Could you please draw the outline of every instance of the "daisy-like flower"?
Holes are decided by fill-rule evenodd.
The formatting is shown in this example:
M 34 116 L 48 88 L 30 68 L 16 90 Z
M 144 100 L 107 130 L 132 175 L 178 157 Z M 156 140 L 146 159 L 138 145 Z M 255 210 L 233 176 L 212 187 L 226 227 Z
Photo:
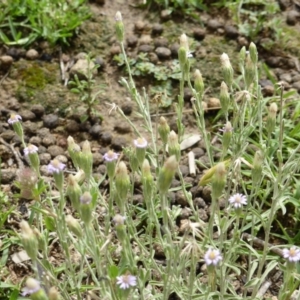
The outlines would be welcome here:
M 139 139 L 138 137 L 135 141 L 134 139 L 134 145 L 138 148 L 146 148 L 148 144 L 147 140 L 144 138 L 139 137 Z
M 104 154 L 103 159 L 104 157 L 105 161 L 110 162 L 117 160 L 119 156 L 119 154 L 114 152 L 111 150 L 108 151 L 108 152 Z
M 22 290 L 22 296 L 31 295 L 37 292 L 41 289 L 40 282 L 35 279 L 31 278 L 28 278 L 26 281 L 26 285 Z
M 233 205 L 235 209 L 239 209 L 240 208 L 244 205 L 247 205 L 247 199 L 245 195 L 237 193 L 237 194 L 232 195 L 229 199 L 229 203 Z
M 129 274 L 126 275 L 118 276 L 117 279 L 117 285 L 122 289 L 127 289 L 133 286 L 136 286 L 137 282 L 137 277 Z
M 289 261 L 289 262 L 294 263 L 298 262 L 300 259 L 300 249 L 294 246 L 293 246 L 289 249 L 286 248 L 282 250 L 283 256 L 283 257 Z
M 63 171 L 66 165 L 60 162 L 59 160 L 55 159 L 51 161 L 50 164 L 48 164 L 47 168 L 49 173 L 53 174 L 54 173 L 58 174 L 59 173 Z
M 87 204 L 86 205 L 90 204 L 92 200 L 92 196 L 91 196 L 90 192 L 86 191 L 87 192 L 84 192 L 80 198 L 80 202 L 83 204 Z
M 211 265 L 216 266 L 222 259 L 222 257 L 219 250 L 217 249 L 211 249 L 211 248 L 205 253 L 204 258 L 205 262 L 207 266 Z
M 30 154 L 34 154 L 38 152 L 38 147 L 37 147 L 34 145 L 30 144 L 30 145 L 27 146 L 29 147 L 24 148 L 24 152 L 25 156 L 28 156 Z
M 8 119 L 8 123 L 12 125 L 13 124 L 18 122 L 23 119 L 22 118 L 20 115 L 15 114 L 11 114 L 10 118 Z
M 125 219 L 126 221 L 126 216 L 123 216 L 119 214 L 118 214 L 114 216 L 113 221 L 116 227 L 117 226 L 124 225 Z

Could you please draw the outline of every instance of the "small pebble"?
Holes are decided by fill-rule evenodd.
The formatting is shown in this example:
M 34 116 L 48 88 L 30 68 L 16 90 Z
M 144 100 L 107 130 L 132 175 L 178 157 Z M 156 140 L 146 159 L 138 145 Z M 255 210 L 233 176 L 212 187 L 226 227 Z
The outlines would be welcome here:
M 153 51 L 154 50 L 154 46 L 150 45 L 142 45 L 138 47 L 138 53 L 148 53 Z
M 56 144 L 56 137 L 54 135 L 50 134 L 49 134 L 42 139 L 42 144 L 47 147 L 51 146 L 52 145 Z
M 163 25 L 159 24 L 160 23 L 155 23 L 154 25 L 153 23 L 152 31 L 152 35 L 161 35 L 163 31 Z
M 131 132 L 132 131 L 131 127 L 128 123 L 124 122 L 120 122 L 116 124 L 115 123 L 114 130 L 117 132 L 122 134 L 126 134 Z
M 4 56 L 0 56 L 0 65 L 1 69 L 5 71 L 8 70 L 11 65 L 12 65 L 13 61 L 13 57 L 8 55 L 2 55 Z
M 286 23 L 291 26 L 297 25 L 296 24 L 298 21 L 300 17 L 300 13 L 296 10 L 292 10 L 288 11 L 286 18 Z
M 127 37 L 127 43 L 128 47 L 136 47 L 136 46 L 138 42 L 138 37 L 135 35 L 129 35 L 131 36 Z
M 212 31 L 216 31 L 218 29 L 222 27 L 222 25 L 218 20 L 214 19 L 210 19 L 207 23 L 207 28 Z
M 239 36 L 239 32 L 237 28 L 234 26 L 230 25 L 226 25 L 224 28 L 225 32 L 225 36 L 230 39 L 235 39 Z
M 58 124 L 59 120 L 58 116 L 55 114 L 48 114 L 43 117 L 43 123 L 45 127 L 51 129 L 55 128 Z
M 140 20 L 138 21 L 134 24 L 134 31 L 138 33 L 140 33 L 144 30 L 145 26 L 146 25 L 144 21 Z
M 166 59 L 170 58 L 171 54 L 171 50 L 165 47 L 160 47 L 156 48 L 155 52 L 157 55 L 159 59 Z
M 111 144 L 112 148 L 116 151 L 120 151 L 125 147 L 127 146 L 127 141 L 125 137 L 121 136 L 115 136 L 112 140 Z
M 64 149 L 56 145 L 50 145 L 52 146 L 48 147 L 48 152 L 51 156 L 52 158 L 56 157 L 60 155 L 64 155 Z
M 203 28 L 197 28 L 193 30 L 193 35 L 196 40 L 201 41 L 205 38 L 206 34 L 206 30 Z
M 75 133 L 79 131 L 80 130 L 80 126 L 79 123 L 74 120 L 70 119 L 71 120 L 67 120 L 65 125 L 64 127 L 65 131 L 68 131 L 66 132 L 73 134 L 71 133 Z
M 212 97 L 208 99 L 208 103 L 207 103 L 209 108 L 220 108 L 221 104 L 220 106 L 220 100 L 217 98 Z
M 112 139 L 112 134 L 110 132 L 106 131 L 107 132 L 103 132 L 100 138 L 100 139 L 104 145 L 109 145 L 111 143 Z
M 128 103 L 124 103 L 126 104 L 122 104 L 121 108 L 124 114 L 127 116 L 131 115 L 133 109 L 132 104 Z
M 155 48 L 162 47 L 168 47 L 168 41 L 167 39 L 163 37 L 158 37 L 160 38 L 156 38 L 154 42 L 154 44 Z
M 103 161 L 103 157 L 100 153 L 96 152 L 94 153 L 92 153 L 93 159 L 93 165 L 95 166 L 99 166 Z
M 37 50 L 33 49 L 29 49 L 26 53 L 26 55 L 25 55 L 27 59 L 34 60 L 38 58 L 39 54 Z
M 89 134 L 90 133 L 92 137 L 96 138 L 100 137 L 100 136 L 102 132 L 102 126 L 98 124 L 93 125 L 89 130 Z
M 177 58 L 178 58 L 178 52 L 180 45 L 177 43 L 175 43 L 171 45 L 170 48 L 172 55 L 172 57 Z
M 148 45 L 152 43 L 152 37 L 149 35 L 143 35 L 140 39 L 139 41 L 140 45 Z
M 40 104 L 36 104 L 32 105 L 30 109 L 31 109 L 31 110 L 36 116 L 37 117 L 41 117 L 43 116 L 45 112 L 45 108 Z
M 296 82 L 295 81 L 292 85 L 292 87 L 296 89 L 298 92 L 299 94 L 300 92 L 300 81 Z
M 51 160 L 51 156 L 50 154 L 45 152 L 46 153 L 41 153 L 39 156 L 41 165 L 47 165 L 49 164 Z
M 19 113 L 19 114 L 22 118 L 22 121 L 25 121 L 30 120 L 31 121 L 35 119 L 36 117 L 34 113 L 32 111 L 24 109 L 25 110 L 21 110 Z
M 176 192 L 175 196 L 175 200 L 176 204 L 178 204 L 182 206 L 187 206 L 188 204 L 187 200 L 183 192 L 184 191 L 180 191 Z

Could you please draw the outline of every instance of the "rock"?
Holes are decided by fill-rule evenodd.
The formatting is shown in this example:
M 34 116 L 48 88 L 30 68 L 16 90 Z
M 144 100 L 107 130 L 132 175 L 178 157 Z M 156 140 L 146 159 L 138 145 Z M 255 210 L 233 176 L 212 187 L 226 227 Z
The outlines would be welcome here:
M 72 120 L 67 120 L 66 125 L 64 127 L 67 132 L 73 134 L 71 133 L 75 133 L 79 131 L 80 130 L 80 126 L 77 121 L 70 119 Z
M 269 66 L 273 68 L 280 67 L 281 63 L 281 57 L 270 56 L 266 58 L 266 62 Z
M 157 64 L 159 60 L 157 54 L 153 52 L 151 52 L 148 54 L 149 60 L 150 62 L 154 64 Z
M 1 173 L 1 184 L 5 184 L 12 183 L 12 182 L 15 178 L 16 174 L 16 170 L 14 169 L 10 170 L 12 169 L 5 169 L 3 170 L 2 168 Z
M 182 206 L 187 206 L 188 204 L 187 200 L 183 192 L 184 191 L 179 190 L 181 191 L 176 192 L 175 196 L 175 200 L 176 204 L 178 204 Z
M 163 31 L 163 25 L 159 24 L 160 23 L 155 23 L 154 25 L 153 23 L 152 31 L 152 35 L 161 35 Z
M 237 40 L 238 40 L 238 43 L 242 48 L 243 46 L 248 47 L 249 43 L 249 42 L 246 37 L 240 36 L 239 36 Z
M 196 40 L 201 41 L 205 38 L 206 34 L 206 30 L 203 28 L 195 28 L 193 31 L 193 35 Z
M 92 137 L 97 138 L 101 136 L 102 130 L 102 126 L 100 124 L 96 124 L 94 125 L 89 129 L 89 133 L 90 133 Z
M 126 38 L 128 39 L 126 39 L 128 47 L 136 47 L 136 46 L 138 42 L 138 37 L 135 35 L 130 35 L 130 36 Z
M 115 136 L 112 140 L 112 148 L 116 151 L 120 151 L 125 147 L 127 146 L 127 141 L 125 137 L 121 136 Z
M 190 101 L 193 96 L 192 92 L 190 88 L 186 87 L 185 89 L 184 87 L 184 101 L 186 102 L 190 102 Z
M 99 71 L 104 69 L 105 67 L 105 61 L 101 56 L 97 56 L 96 58 L 95 56 L 94 62 L 97 66 L 98 64 L 98 66 L 97 70 Z
M 143 35 L 140 39 L 139 41 L 140 45 L 147 45 L 151 43 L 152 43 L 152 39 L 150 35 Z
M 10 148 L 9 148 L 4 145 L 0 144 L 0 152 L 1 162 L 6 162 L 11 158 L 13 157 L 13 154 Z
M 59 120 L 58 116 L 55 114 L 48 114 L 50 115 L 45 115 L 43 119 L 43 123 L 46 128 L 52 129 L 58 126 Z
M 10 142 L 15 136 L 15 132 L 12 130 L 8 129 L 1 133 L 1 138 L 3 138 L 6 142 Z
M 199 209 L 198 212 L 199 217 L 202 221 L 206 222 L 208 220 L 208 216 L 206 211 L 203 209 Z
M 34 60 L 38 58 L 39 54 L 37 50 L 33 49 L 29 49 L 26 53 L 26 55 L 25 55 L 27 59 Z
M 296 89 L 298 92 L 299 94 L 300 92 L 300 81 L 296 82 L 295 81 L 292 85 L 292 87 Z
M 171 16 L 171 11 L 168 9 L 164 9 L 166 10 L 162 10 L 160 14 L 161 19 L 164 21 L 169 20 Z
M 104 5 L 105 4 L 105 0 L 94 0 L 95 3 L 100 5 Z
M 116 123 L 114 127 L 114 130 L 118 132 L 118 133 L 125 134 L 130 133 L 132 130 L 130 125 L 126 122 L 118 122 L 120 123 Z
M 121 109 L 126 116 L 127 116 L 131 115 L 133 108 L 131 103 L 126 103 L 121 105 Z
M 234 26 L 230 25 L 226 25 L 224 28 L 225 32 L 225 36 L 230 39 L 235 39 L 239 36 L 239 32 L 237 28 Z
M 103 158 L 101 154 L 97 152 L 93 153 L 92 152 L 93 160 L 93 164 L 94 166 L 98 166 L 103 162 Z
M 163 59 L 167 59 L 171 57 L 171 50 L 165 47 L 158 47 L 157 49 L 156 47 L 155 53 L 157 54 L 158 58 Z
M 201 156 L 199 159 L 199 163 L 198 168 L 201 170 L 205 170 L 205 169 L 210 167 L 210 163 L 209 159 L 207 155 L 203 155 L 205 156 Z
M 295 74 L 292 79 L 292 82 L 296 82 L 300 81 L 300 74 Z
M 42 144 L 47 147 L 51 146 L 56 144 L 56 137 L 54 135 L 50 134 L 49 134 L 42 139 Z
M 50 154 L 45 152 L 46 153 L 41 153 L 39 156 L 41 165 L 47 165 L 49 164 L 51 160 L 51 156 Z
M 193 202 L 195 206 L 195 207 L 202 208 L 206 208 L 207 206 L 204 200 L 202 199 L 204 198 L 198 197 L 194 199 Z
M 180 165 L 179 168 L 181 172 L 183 177 L 185 177 L 189 175 L 189 167 L 186 165 Z M 178 177 L 176 173 L 175 177 L 178 178 L 179 178 L 179 175 Z
M 79 79 L 87 79 L 89 75 L 88 76 L 89 72 L 92 72 L 92 74 L 94 77 L 97 73 L 97 69 L 96 71 L 94 62 L 85 58 L 80 58 L 82 59 L 78 59 L 74 65 L 72 67 L 69 72 L 70 76 L 73 77 L 76 75 L 77 75 Z
M 154 44 L 155 48 L 162 47 L 168 47 L 168 41 L 167 39 L 163 37 L 158 37 L 160 38 L 155 39 Z
M 144 29 L 146 25 L 144 21 L 141 20 L 137 21 L 134 25 L 134 31 L 138 33 L 141 33 Z
M 298 21 L 300 17 L 300 13 L 296 10 L 292 10 L 288 11 L 286 18 L 286 23 L 291 26 L 297 25 L 296 24 Z
M 121 49 L 119 45 L 114 45 L 110 48 L 110 52 L 111 56 L 117 55 L 121 53 Z
M 107 132 L 103 132 L 100 138 L 100 139 L 104 145 L 107 145 L 111 143 L 112 139 L 112 134 L 110 132 L 106 131 Z
M 64 155 L 64 149 L 56 145 L 51 145 L 47 150 L 49 154 L 50 154 L 52 158 L 56 157 L 60 155 Z
M 22 118 L 23 122 L 24 121 L 30 120 L 31 121 L 35 119 L 36 117 L 34 113 L 32 111 L 24 109 L 25 110 L 21 110 L 19 113 L 19 114 Z
M 6 105 L 8 109 L 12 110 L 17 111 L 19 110 L 21 106 L 19 102 L 15 97 L 13 97 L 9 98 L 6 102 Z
M 0 56 L 0 66 L 3 71 L 7 71 L 9 69 L 13 62 L 13 57 L 12 57 L 8 55 L 2 55 L 4 56 Z
M 41 138 L 37 136 L 34 136 L 30 138 L 29 143 L 35 145 L 40 145 L 42 140 Z
M 207 28 L 211 31 L 215 31 L 222 27 L 222 25 L 218 20 L 214 19 L 209 19 L 211 20 L 208 20 L 207 24 Z
M 195 159 L 198 159 L 205 154 L 205 152 L 202 148 L 198 147 L 195 148 L 194 147 L 192 151 L 194 152 Z
M 139 194 L 134 194 L 133 197 L 132 202 L 133 200 L 133 205 L 143 204 L 144 203 L 144 199 L 143 195 Z
M 138 53 L 148 53 L 153 51 L 154 49 L 155 48 L 151 45 L 142 45 L 138 47 Z
M 37 122 L 25 121 L 27 122 L 23 122 L 23 128 L 25 133 L 30 135 L 35 134 L 36 134 L 38 129 L 41 128 L 41 122 Z
M 266 97 L 273 96 L 275 91 L 275 89 L 273 85 L 267 85 L 262 88 L 262 93 L 264 97 Z
M 104 174 L 105 174 L 107 170 L 106 165 L 103 164 L 101 165 L 97 168 L 97 173 Z
M 209 108 L 219 109 L 221 105 L 220 104 L 220 100 L 217 98 L 212 97 L 208 99 L 208 103 L 207 103 Z
M 42 117 L 44 115 L 45 111 L 44 107 L 40 104 L 35 104 L 31 107 L 31 111 L 37 116 L 35 117 Z
M 292 81 L 292 77 L 290 73 L 282 73 L 284 74 L 280 74 L 279 79 L 283 81 L 285 81 L 289 83 L 293 82 Z
M 42 139 L 46 136 L 50 134 L 50 130 L 47 128 L 44 127 L 42 128 L 37 131 L 37 135 Z
M 211 202 L 211 196 L 212 190 L 210 186 L 207 186 L 203 187 L 202 193 L 202 197 L 203 199 L 206 203 Z
M 278 0 L 278 4 L 279 4 L 281 10 L 285 10 L 289 7 L 290 3 L 290 1 L 288 0 Z
M 177 43 L 175 43 L 171 45 L 170 48 L 172 55 L 172 57 L 177 58 L 178 58 L 178 52 L 180 45 Z

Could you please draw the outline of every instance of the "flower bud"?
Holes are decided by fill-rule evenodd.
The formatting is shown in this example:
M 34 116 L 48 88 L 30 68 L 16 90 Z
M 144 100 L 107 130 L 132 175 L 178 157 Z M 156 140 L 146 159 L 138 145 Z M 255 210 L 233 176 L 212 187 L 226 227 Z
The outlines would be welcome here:
M 203 95 L 204 91 L 204 84 L 201 72 L 197 69 L 196 70 L 194 74 L 194 87 L 197 92 L 201 96 Z
M 115 16 L 115 22 L 116 20 L 115 27 L 117 39 L 121 44 L 124 40 L 124 25 L 122 20 L 122 16 L 120 11 L 118 11 Z
M 161 194 L 165 194 L 167 193 L 173 179 L 178 167 L 178 163 L 174 154 L 173 156 L 169 157 L 164 164 L 159 173 L 158 182 L 158 190 Z
M 243 73 L 243 69 L 245 62 L 246 54 L 246 50 L 245 46 L 243 46 L 240 51 L 239 56 L 239 62 L 241 70 L 242 74 Z
M 106 153 L 105 153 L 103 157 L 106 162 L 107 169 L 107 173 L 110 180 L 112 180 L 115 174 L 116 162 L 118 159 L 119 154 L 116 153 L 111 150 L 110 150 Z
M 228 56 L 226 53 L 223 53 L 220 58 L 221 62 L 224 79 L 224 80 L 229 87 L 231 87 L 233 82 L 233 69 Z
M 228 121 L 225 126 L 224 126 L 222 130 L 223 134 L 222 144 L 223 148 L 223 154 L 225 154 L 229 148 L 232 135 L 232 131 L 233 129 L 231 123 Z
M 40 165 L 40 162 L 38 154 L 38 147 L 34 146 L 36 145 L 29 144 L 25 149 L 24 147 L 24 153 L 26 157 L 28 157 L 30 165 L 35 171 L 37 174 L 38 176 L 40 173 L 39 169 Z
M 82 147 L 82 151 L 80 155 L 80 167 L 84 172 L 87 179 L 88 180 L 89 180 L 92 174 L 93 164 L 93 157 L 89 141 L 86 140 L 83 144 Z
M 80 153 L 81 149 L 79 145 L 75 143 L 74 139 L 70 136 L 67 138 L 68 146 L 68 152 L 76 169 L 79 169 L 80 159 Z
M 272 103 L 269 108 L 268 116 L 267 119 L 267 123 L 266 125 L 268 133 L 271 134 L 273 131 L 274 133 L 276 122 L 276 117 L 278 109 L 277 105 L 276 103 Z
M 81 238 L 83 235 L 82 229 L 78 221 L 73 216 L 69 215 L 67 215 L 65 219 L 67 225 L 69 229 L 76 237 Z
M 80 198 L 80 214 L 81 220 L 86 224 L 84 225 L 88 226 L 92 220 L 92 214 L 93 210 L 92 205 L 93 207 L 92 201 L 92 197 L 90 193 L 91 192 L 85 191 Z
M 48 295 L 48 299 L 51 300 L 58 300 L 62 299 L 60 294 L 56 288 L 57 287 L 51 287 L 49 290 Z
M 128 173 L 128 171 L 126 165 L 122 160 L 117 166 L 116 170 L 115 179 L 116 190 L 118 195 L 118 199 L 117 203 L 121 213 L 123 216 L 125 213 L 125 201 L 127 200 L 127 196 L 130 186 L 130 179 Z
M 33 232 L 35 235 L 38 242 L 38 247 L 41 251 L 42 250 L 46 249 L 47 245 L 47 244 L 43 236 L 40 231 L 36 228 L 35 229 L 34 227 Z
M 124 223 L 126 219 L 127 218 L 119 214 L 118 214 L 114 216 L 113 221 L 115 224 L 115 226 L 117 234 L 118 240 L 121 242 L 126 242 L 126 225 L 125 227 Z
M 249 46 L 250 57 L 253 64 L 256 65 L 258 61 L 258 54 L 256 46 L 252 41 Z
M 256 67 L 253 63 L 251 59 L 249 53 L 246 58 L 245 73 L 245 83 L 247 88 L 251 87 L 250 86 L 254 81 L 256 73 Z
M 158 127 L 158 132 L 162 141 L 164 145 L 166 145 L 168 141 L 168 137 L 170 132 L 170 128 L 165 118 L 162 116 L 160 119 Z
M 79 200 L 82 193 L 81 189 L 74 175 L 70 174 L 68 178 L 68 185 L 66 190 L 66 194 L 69 198 L 73 207 L 76 211 L 79 211 L 80 204 L 80 200 Z
M 143 193 L 146 204 L 150 202 L 147 201 L 151 201 L 152 196 L 153 192 L 153 186 L 154 182 L 153 177 L 151 173 L 151 170 L 149 162 L 147 159 L 145 159 L 142 165 L 142 177 Z
M 63 171 L 66 165 L 62 163 L 57 159 L 54 159 L 48 164 L 47 168 L 49 173 L 53 174 L 53 175 L 56 185 L 57 188 L 60 192 L 63 188 L 63 182 L 64 180 Z
M 176 133 L 172 130 L 169 135 L 168 138 L 168 151 L 170 156 L 175 155 L 177 161 L 181 160 L 180 159 L 181 154 L 180 145 L 178 141 L 178 137 Z
M 20 235 L 21 237 L 21 241 L 24 248 L 28 255 L 33 261 L 37 259 L 38 249 L 38 242 L 35 234 L 34 233 L 34 232 L 26 221 L 22 220 L 20 223 L 20 227 L 21 231 Z
M 230 102 L 230 96 L 228 91 L 228 87 L 224 81 L 221 83 L 220 92 L 220 101 L 222 110 L 227 117 L 228 114 L 228 110 Z
M 135 140 L 134 139 L 134 144 L 136 148 L 136 155 L 139 165 L 142 165 L 143 161 L 144 161 L 146 152 L 146 148 L 148 144 L 146 139 L 144 138 L 139 138 Z
M 221 196 L 226 183 L 226 177 L 227 173 L 225 163 L 223 162 L 221 162 L 216 165 L 215 173 L 212 182 L 212 195 L 214 199 L 217 199 Z
M 261 179 L 262 175 L 262 167 L 264 159 L 263 153 L 259 150 L 257 152 L 256 150 L 253 161 L 252 177 L 253 185 L 258 184 Z

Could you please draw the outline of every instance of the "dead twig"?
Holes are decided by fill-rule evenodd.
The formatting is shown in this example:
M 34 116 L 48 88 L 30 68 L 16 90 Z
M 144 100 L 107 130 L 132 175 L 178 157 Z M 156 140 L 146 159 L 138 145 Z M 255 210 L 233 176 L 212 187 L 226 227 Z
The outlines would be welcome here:
M 20 157 L 20 155 L 14 148 L 14 144 L 11 145 L 5 141 L 4 140 L 4 139 L 0 137 L 0 143 L 4 145 L 11 150 L 14 155 L 15 158 L 17 162 L 19 169 L 24 168 L 24 164 Z

